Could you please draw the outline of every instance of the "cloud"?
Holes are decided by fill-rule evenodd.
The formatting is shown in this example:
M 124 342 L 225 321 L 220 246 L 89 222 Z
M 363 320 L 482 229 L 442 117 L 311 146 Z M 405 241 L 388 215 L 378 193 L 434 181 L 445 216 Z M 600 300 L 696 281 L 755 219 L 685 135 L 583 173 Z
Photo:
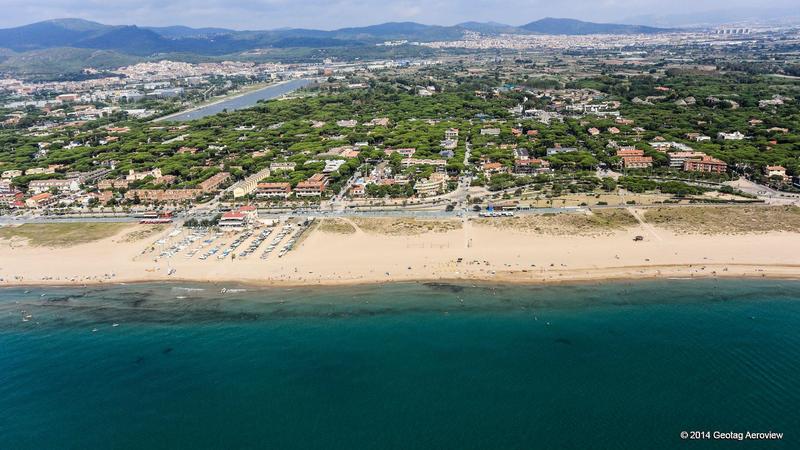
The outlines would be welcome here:
M 394 15 L 399 20 L 405 20 L 418 19 L 422 14 L 424 10 L 422 6 L 414 4 L 403 3 L 403 4 L 395 6 L 391 8 Z
M 752 8 L 752 0 L 564 0 L 556 2 L 549 0 L 403 0 L 249 0 L 3 0 L 0 27 L 10 27 L 53 18 L 77 17 L 109 24 L 133 24 L 151 26 L 177 25 L 227 27 L 237 29 L 264 29 L 284 27 L 298 27 L 330 29 L 348 26 L 360 26 L 390 21 L 414 20 L 422 23 L 449 25 L 465 21 L 493 21 L 518 25 L 547 16 L 576 18 L 586 20 L 612 21 L 630 17 L 661 16 L 718 10 L 729 11 L 735 8 Z M 796 15 L 800 17 L 800 8 L 795 0 L 759 0 L 758 9 L 767 15 L 770 10 L 783 8 L 797 11 Z

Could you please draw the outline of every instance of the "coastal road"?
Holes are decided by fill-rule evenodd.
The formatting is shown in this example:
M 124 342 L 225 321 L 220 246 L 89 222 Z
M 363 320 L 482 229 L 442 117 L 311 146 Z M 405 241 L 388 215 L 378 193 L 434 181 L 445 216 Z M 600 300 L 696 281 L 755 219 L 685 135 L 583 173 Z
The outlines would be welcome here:
M 749 194 L 755 195 L 771 204 L 800 204 L 800 194 L 796 194 L 778 191 L 767 186 L 762 185 L 743 178 L 738 179 L 738 180 L 727 182 L 725 184 Z
M 346 209 L 341 210 L 297 209 L 275 211 L 259 210 L 259 217 L 266 219 L 277 219 L 289 216 L 335 217 L 408 217 L 454 219 L 473 217 L 478 217 L 478 213 L 467 209 L 456 209 L 452 211 L 446 211 L 443 207 L 447 204 L 442 202 L 439 206 L 432 205 L 423 209 L 397 207 L 393 209 L 358 210 Z M 20 225 L 26 223 L 52 223 L 63 222 L 67 223 L 126 222 L 135 223 L 141 219 L 132 215 L 111 217 L 107 216 L 43 216 L 27 213 L 22 215 L 0 215 L 0 225 Z M 620 205 L 607 205 L 587 207 L 552 207 L 525 209 L 513 211 L 517 215 L 571 213 L 582 213 L 589 210 L 618 209 Z M 726 203 L 718 204 L 676 204 L 636 205 L 637 210 L 653 208 L 709 208 L 739 206 Z M 211 218 L 219 212 L 204 208 L 178 214 L 175 218 L 179 221 L 188 217 Z M 764 203 L 756 203 L 746 205 L 752 207 L 767 207 L 775 205 Z

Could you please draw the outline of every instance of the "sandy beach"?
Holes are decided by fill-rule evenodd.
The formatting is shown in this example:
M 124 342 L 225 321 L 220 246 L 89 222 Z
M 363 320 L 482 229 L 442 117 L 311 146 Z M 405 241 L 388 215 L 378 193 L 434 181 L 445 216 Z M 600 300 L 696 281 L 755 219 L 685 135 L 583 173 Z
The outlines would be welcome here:
M 159 256 L 163 249 L 185 237 L 190 232 L 180 228 L 166 228 L 154 233 L 143 224 L 127 227 L 106 238 L 70 246 L 52 247 L 34 245 L 22 238 L 0 239 L 0 285 L 51 284 L 56 285 L 175 280 L 286 285 L 324 284 L 329 285 L 402 281 L 484 281 L 510 283 L 555 283 L 620 279 L 716 277 L 800 277 L 800 233 L 784 231 L 706 234 L 682 233 L 643 222 L 610 229 L 585 229 L 564 227 L 542 228 L 548 219 L 537 219 L 536 228 L 526 228 L 513 220 L 493 223 L 492 219 L 419 222 L 426 227 L 405 228 L 395 219 L 332 219 L 326 219 L 310 229 L 294 249 L 281 258 L 274 254 L 266 259 L 259 259 L 260 251 L 246 258 L 227 259 L 189 257 L 182 252 L 168 258 Z M 236 237 L 236 232 L 220 237 L 220 242 L 229 243 Z

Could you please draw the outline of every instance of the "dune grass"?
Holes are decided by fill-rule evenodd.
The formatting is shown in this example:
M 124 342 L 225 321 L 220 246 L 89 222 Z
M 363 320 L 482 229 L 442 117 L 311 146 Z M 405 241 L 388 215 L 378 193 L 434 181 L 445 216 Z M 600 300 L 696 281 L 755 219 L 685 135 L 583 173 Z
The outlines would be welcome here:
M 133 225 L 128 223 L 98 223 L 59 223 L 37 224 L 25 224 L 18 226 L 9 226 L 0 228 L 0 239 L 25 239 L 29 245 L 47 247 L 67 247 L 92 242 L 110 237 Z
M 460 221 L 456 220 L 442 220 L 426 219 L 404 218 L 352 218 L 353 223 L 365 232 L 374 234 L 397 235 L 417 235 L 432 232 L 436 233 L 445 232 L 461 229 L 462 225 Z
M 585 214 L 572 213 L 519 215 L 514 217 L 494 218 L 484 218 L 476 219 L 472 222 L 478 226 L 486 226 L 504 229 L 550 235 L 587 235 L 608 234 L 616 231 L 620 231 L 638 224 L 637 219 L 625 209 L 601 209 Z
M 648 223 L 680 233 L 703 234 L 712 234 L 761 233 L 775 231 L 783 231 L 800 232 L 800 207 L 792 206 L 737 206 L 701 207 L 661 208 L 648 209 L 644 214 L 644 218 Z
M 356 232 L 356 228 L 352 224 L 345 220 L 337 218 L 326 218 L 321 220 L 317 227 L 318 231 L 335 234 L 352 234 Z

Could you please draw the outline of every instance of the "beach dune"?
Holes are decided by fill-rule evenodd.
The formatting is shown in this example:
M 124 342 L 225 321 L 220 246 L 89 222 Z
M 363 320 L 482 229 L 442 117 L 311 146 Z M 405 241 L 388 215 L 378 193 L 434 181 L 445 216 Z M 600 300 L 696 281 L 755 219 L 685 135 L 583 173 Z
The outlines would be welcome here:
M 546 218 L 497 221 L 493 219 L 416 222 L 411 219 L 337 219 L 337 224 L 325 223 L 311 229 L 295 249 L 279 259 L 275 253 L 266 259 L 259 259 L 260 251 L 246 258 L 200 260 L 197 255 L 190 258 L 181 253 L 170 258 L 158 257 L 161 249 L 152 244 L 161 237 L 169 246 L 171 229 L 150 230 L 141 224 L 120 230 L 112 236 L 70 246 L 39 246 L 19 237 L 0 240 L 0 285 L 39 284 L 74 284 L 174 280 L 296 285 L 301 284 L 342 284 L 399 281 L 469 280 L 498 281 L 517 283 L 549 283 L 613 279 L 717 277 L 769 277 L 792 278 L 800 276 L 800 232 L 776 231 L 707 234 L 685 233 L 645 223 L 638 214 L 634 219 L 614 220 L 590 218 L 589 226 L 580 220 L 553 224 Z

